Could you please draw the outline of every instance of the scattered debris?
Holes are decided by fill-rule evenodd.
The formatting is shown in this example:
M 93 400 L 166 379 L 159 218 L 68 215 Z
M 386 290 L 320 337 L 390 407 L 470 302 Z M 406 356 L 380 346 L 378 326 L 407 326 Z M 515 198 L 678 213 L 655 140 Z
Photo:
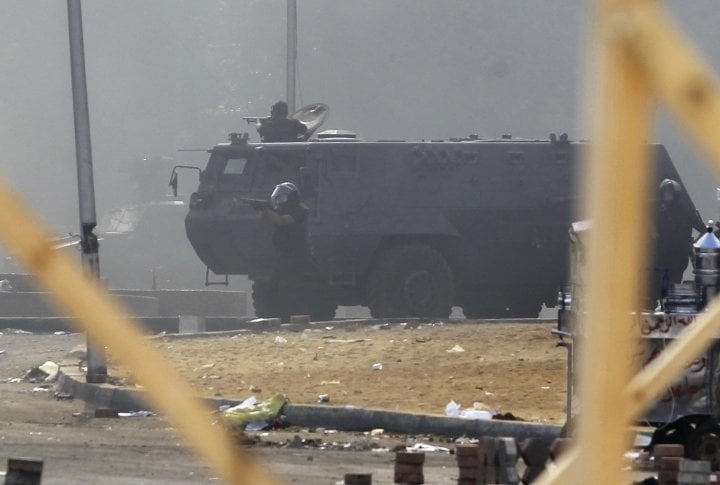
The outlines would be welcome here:
M 317 402 L 320 403 L 325 403 L 330 401 L 330 399 L 329 394 L 320 394 L 319 396 L 318 394 Z
M 54 382 L 57 378 L 59 374 L 59 365 L 51 361 L 47 361 L 37 368 L 46 374 L 45 382 Z
M 275 337 L 274 342 L 276 344 L 280 345 L 285 344 L 287 343 L 287 339 L 284 337 L 279 335 Z
M 234 428 L 245 429 L 248 424 L 261 422 L 266 425 L 258 429 L 263 429 L 275 420 L 287 401 L 287 397 L 282 394 L 276 394 L 269 399 L 260 403 L 250 405 L 250 402 L 247 400 L 237 406 L 228 409 L 223 411 L 222 416 L 225 423 Z
M 145 410 L 138 410 L 140 411 L 118 412 L 118 416 L 121 417 L 151 417 L 156 415 L 153 412 Z
M 383 364 L 381 363 L 376 363 L 372 365 L 372 369 L 375 370 L 382 370 L 383 368 Z
M 487 410 L 473 408 L 461 410 L 461 405 L 452 400 L 446 405 L 445 412 L 446 416 L 470 419 L 486 419 L 484 420 L 492 419 L 494 413 Z
M 6 354 L 6 350 L 0 350 L 0 355 L 2 355 Z
M 33 388 L 31 392 L 49 392 L 53 390 L 54 386 L 51 384 L 43 384 L 41 385 Z
M 42 370 L 37 366 L 30 369 L 25 373 L 21 379 L 23 381 L 33 383 L 37 383 L 44 382 L 49 375 L 48 373 Z
M 421 443 L 415 443 L 414 445 L 406 447 L 406 451 L 411 452 L 437 452 L 450 453 L 450 449 L 448 448 Z
M 57 331 L 52 334 L 58 336 L 68 335 L 68 332 L 62 331 Z
M 71 394 L 70 394 L 62 392 L 55 392 L 54 397 L 55 399 L 59 401 L 66 400 L 71 400 L 75 397 Z
M 450 349 L 446 350 L 446 352 L 451 353 L 458 353 L 465 352 L 465 351 L 461 346 L 456 344 L 455 346 L 454 346 Z

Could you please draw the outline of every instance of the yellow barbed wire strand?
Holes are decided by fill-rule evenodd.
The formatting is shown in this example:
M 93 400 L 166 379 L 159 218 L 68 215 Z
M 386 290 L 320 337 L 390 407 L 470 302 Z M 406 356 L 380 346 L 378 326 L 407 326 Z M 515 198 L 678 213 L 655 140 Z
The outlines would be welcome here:
M 239 446 L 224 426 L 213 425 L 211 411 L 196 397 L 192 388 L 178 376 L 160 355 L 145 342 L 139 327 L 128 315 L 125 310 L 102 289 L 99 283 L 85 276 L 80 265 L 61 252 L 52 249 L 49 234 L 5 181 L 0 178 L 0 237 L 11 251 L 36 278 L 42 288 L 49 292 L 50 298 L 60 309 L 73 318 L 75 327 L 88 332 L 89 337 L 99 345 L 111 347 L 113 354 L 124 367 L 131 371 L 139 383 L 146 387 L 148 399 L 155 409 L 164 415 L 195 450 L 227 483 L 272 485 L 278 482 L 264 465 Z

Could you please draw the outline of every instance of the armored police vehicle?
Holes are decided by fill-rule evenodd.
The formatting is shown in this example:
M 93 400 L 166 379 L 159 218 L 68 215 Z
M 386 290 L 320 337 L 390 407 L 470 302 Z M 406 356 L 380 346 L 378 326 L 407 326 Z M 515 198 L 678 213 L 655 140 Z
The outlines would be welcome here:
M 542 305 L 555 307 L 558 289 L 567 277 L 568 230 L 580 197 L 575 183 L 584 144 L 569 141 L 566 135 L 545 140 L 523 140 L 504 137 L 495 140 L 461 139 L 443 142 L 361 141 L 346 132 L 321 132 L 315 140 L 284 143 L 249 143 L 246 136 L 231 136 L 231 142 L 213 147 L 196 192 L 191 196 L 189 212 L 185 220 L 187 236 L 202 262 L 217 275 L 247 275 L 255 282 L 253 295 L 257 316 L 277 316 L 309 312 L 317 319 L 333 317 L 337 305 L 368 306 L 373 317 L 448 317 L 453 306 L 461 306 L 467 318 L 537 317 Z M 299 187 L 303 203 L 308 207 L 307 241 L 316 271 L 324 283 L 297 305 L 281 294 L 269 294 L 262 282 L 268 278 L 274 256 L 271 241 L 272 226 L 241 199 L 246 198 L 267 199 L 277 183 L 291 182 Z M 661 278 L 679 278 L 688 263 L 687 253 L 663 249 L 663 244 L 689 243 L 693 225 L 702 228 L 694 207 L 664 146 L 653 145 L 655 166 L 653 198 L 657 223 L 651 219 L 647 225 L 665 233 L 657 234 L 651 271 L 655 283 L 651 292 L 657 293 Z M 660 186 L 671 187 L 666 201 L 660 201 Z

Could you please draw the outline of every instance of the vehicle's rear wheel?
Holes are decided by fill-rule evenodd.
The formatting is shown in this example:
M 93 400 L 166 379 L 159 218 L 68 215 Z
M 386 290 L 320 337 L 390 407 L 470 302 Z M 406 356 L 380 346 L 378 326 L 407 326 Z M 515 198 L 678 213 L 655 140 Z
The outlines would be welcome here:
M 368 294 L 368 304 L 372 317 L 381 318 L 416 316 L 446 318 L 451 314 L 454 295 L 454 283 L 452 271 L 441 253 L 431 247 L 420 244 L 410 244 L 396 247 L 387 252 L 376 264 L 369 281 Z

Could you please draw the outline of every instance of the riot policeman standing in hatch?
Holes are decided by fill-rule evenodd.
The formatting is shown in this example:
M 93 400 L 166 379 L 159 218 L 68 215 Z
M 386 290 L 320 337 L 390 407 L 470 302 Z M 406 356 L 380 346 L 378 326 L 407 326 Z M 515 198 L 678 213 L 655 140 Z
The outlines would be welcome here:
M 307 247 L 307 222 L 309 210 L 301 201 L 299 191 L 293 183 L 285 182 L 276 186 L 271 195 L 269 204 L 262 205 L 254 204 L 255 209 L 261 211 L 262 217 L 273 225 L 272 244 L 275 251 L 274 262 L 267 280 L 255 281 L 253 286 L 255 309 L 259 317 L 274 317 L 279 316 L 284 320 L 288 320 L 291 314 L 309 314 L 315 319 L 329 320 L 334 317 L 336 305 L 328 298 L 326 286 L 317 271 Z
M 307 132 L 307 128 L 305 124 L 295 119 L 288 118 L 288 104 L 283 101 L 279 101 L 271 107 L 271 113 L 269 118 L 259 119 L 258 122 L 257 130 L 260 135 L 263 142 L 286 142 L 299 141 Z

